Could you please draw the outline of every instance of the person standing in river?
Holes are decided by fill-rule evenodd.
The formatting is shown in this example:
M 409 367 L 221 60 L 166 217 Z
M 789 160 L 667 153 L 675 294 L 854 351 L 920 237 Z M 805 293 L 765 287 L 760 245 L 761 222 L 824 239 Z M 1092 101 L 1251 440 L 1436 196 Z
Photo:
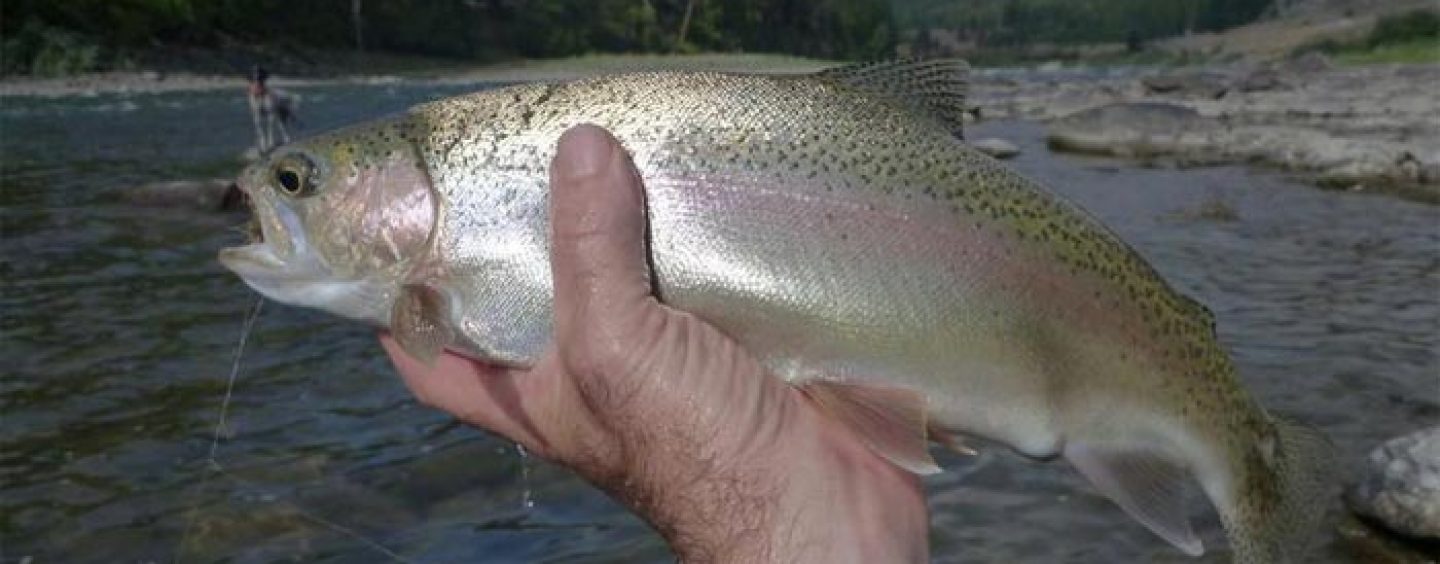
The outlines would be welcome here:
M 282 144 L 289 142 L 287 125 L 296 122 L 294 111 L 294 98 L 286 93 L 268 87 L 267 82 L 269 74 L 262 66 L 254 65 L 251 70 L 247 97 L 256 134 L 256 149 L 262 155 Z

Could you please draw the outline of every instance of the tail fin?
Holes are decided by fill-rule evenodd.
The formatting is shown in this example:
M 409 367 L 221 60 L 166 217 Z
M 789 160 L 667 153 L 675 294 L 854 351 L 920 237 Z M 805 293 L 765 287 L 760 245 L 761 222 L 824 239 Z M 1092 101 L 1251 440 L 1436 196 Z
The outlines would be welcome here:
M 1336 498 L 1334 490 L 1340 482 L 1333 463 L 1333 446 L 1324 435 L 1306 426 L 1276 418 L 1273 422 L 1273 442 L 1261 445 L 1262 464 L 1247 465 L 1258 475 L 1235 477 L 1234 506 L 1222 510 L 1222 518 L 1238 563 L 1304 562 L 1307 549 L 1313 545 L 1329 502 Z

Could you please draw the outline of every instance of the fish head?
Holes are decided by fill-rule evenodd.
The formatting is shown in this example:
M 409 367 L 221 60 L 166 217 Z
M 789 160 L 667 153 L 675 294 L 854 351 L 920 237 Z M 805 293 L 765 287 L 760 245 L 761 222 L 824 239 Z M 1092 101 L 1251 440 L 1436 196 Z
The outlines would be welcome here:
M 404 115 L 340 130 L 281 147 L 243 171 L 236 184 L 248 195 L 253 211 L 250 244 L 221 250 L 219 260 L 265 297 L 287 304 L 316 308 L 349 318 L 385 324 L 395 297 L 408 272 L 425 257 L 436 223 L 438 201 L 416 143 L 416 125 Z

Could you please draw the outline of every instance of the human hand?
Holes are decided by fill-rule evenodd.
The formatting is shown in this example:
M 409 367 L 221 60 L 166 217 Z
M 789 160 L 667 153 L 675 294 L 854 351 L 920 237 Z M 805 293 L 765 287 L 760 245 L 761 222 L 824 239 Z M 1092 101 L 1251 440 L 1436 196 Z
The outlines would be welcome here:
M 645 216 L 641 180 L 621 145 L 602 129 L 582 124 L 562 136 L 551 170 L 552 266 L 554 297 L 553 343 L 539 362 L 529 370 L 499 368 L 445 352 L 430 367 L 408 356 L 388 334 L 380 338 L 407 385 L 420 401 L 520 444 L 534 454 L 570 468 L 652 523 L 683 561 L 917 562 L 928 559 L 928 515 L 918 478 L 875 455 L 852 432 L 833 423 L 802 393 L 769 374 L 740 345 L 697 317 L 662 305 L 653 295 L 645 247 Z

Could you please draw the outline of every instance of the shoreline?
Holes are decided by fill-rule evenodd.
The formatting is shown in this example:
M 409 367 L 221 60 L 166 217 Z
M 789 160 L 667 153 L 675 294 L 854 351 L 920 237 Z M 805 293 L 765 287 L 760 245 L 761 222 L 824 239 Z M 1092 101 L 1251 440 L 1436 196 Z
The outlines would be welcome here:
M 1414 64 L 1335 66 L 1324 56 L 1316 55 L 1268 64 L 1213 64 L 1184 67 L 1046 66 L 1005 69 L 978 68 L 972 74 L 968 102 L 986 119 L 1016 119 L 1043 124 L 1051 131 L 1051 151 L 1106 155 L 1142 165 L 1169 162 L 1179 166 L 1242 164 L 1298 173 L 1320 187 L 1382 193 L 1440 205 L 1440 114 L 1440 95 L 1422 86 L 1440 79 L 1440 65 Z M 701 55 L 600 55 L 471 66 L 419 66 L 391 73 L 309 78 L 274 77 L 271 83 L 280 88 L 338 85 L 474 85 L 567 80 L 605 74 L 652 70 L 702 70 L 762 73 L 806 73 L 843 63 L 777 55 L 749 54 L 709 54 Z M 242 77 L 140 71 L 105 73 L 53 79 L 15 78 L 0 80 L 0 100 L 11 97 L 59 98 L 232 90 L 241 93 L 247 84 Z
M 1184 69 L 1167 69 L 1137 76 L 1078 81 L 1036 79 L 976 85 L 972 99 L 989 117 L 1019 119 L 1045 124 L 1051 151 L 1107 156 L 1143 165 L 1199 166 L 1237 164 L 1295 173 L 1320 188 L 1383 193 L 1425 203 L 1440 204 L 1440 93 L 1427 86 L 1440 80 L 1440 65 L 1395 64 L 1336 67 L 1320 56 L 1272 65 L 1214 65 Z
M 370 85 L 401 83 L 474 84 L 569 80 L 611 73 L 668 70 L 699 70 L 777 74 L 811 72 L 844 63 L 784 55 L 760 54 L 721 54 L 691 55 L 590 55 L 570 58 L 525 60 L 470 66 L 437 67 L 427 66 L 387 73 L 358 73 L 327 77 L 295 77 L 275 74 L 269 82 L 278 88 L 351 84 Z M 14 97 L 54 98 L 212 91 L 226 89 L 243 90 L 247 84 L 244 76 L 143 70 L 93 73 L 54 78 L 22 76 L 0 78 L 0 99 Z

